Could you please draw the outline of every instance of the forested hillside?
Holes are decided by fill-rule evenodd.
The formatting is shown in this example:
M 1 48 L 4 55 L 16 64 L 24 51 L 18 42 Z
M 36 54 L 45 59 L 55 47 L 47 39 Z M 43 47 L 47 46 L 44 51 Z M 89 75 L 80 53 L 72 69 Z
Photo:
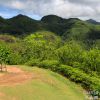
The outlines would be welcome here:
M 62 75 L 79 84 L 80 84 L 87 90 L 99 91 L 100 94 L 100 25 L 96 25 L 87 21 L 83 21 L 77 18 L 64 19 L 60 17 L 53 15 L 44 16 L 40 21 L 34 20 L 26 16 L 22 15 L 17 16 L 9 19 L 5 19 L 1 17 L 0 18 L 0 63 L 5 63 L 11 65 L 21 65 L 37 66 L 42 68 L 49 69 Z
M 95 22 L 93 25 L 93 21 L 89 20 L 87 21 L 83 21 L 77 18 L 74 18 L 64 19 L 55 15 L 51 15 L 45 16 L 40 20 L 35 20 L 24 15 L 20 15 L 22 14 L 19 15 L 9 19 L 5 19 L 1 17 L 0 18 L 0 31 L 1 35 L 3 33 L 7 33 L 18 36 L 19 35 L 27 35 L 34 32 L 41 30 L 45 30 L 50 31 L 56 33 L 56 34 L 61 36 L 65 38 L 63 39 L 71 38 L 78 39 L 82 40 L 87 39 L 91 40 L 100 39 L 100 25 L 95 25 Z

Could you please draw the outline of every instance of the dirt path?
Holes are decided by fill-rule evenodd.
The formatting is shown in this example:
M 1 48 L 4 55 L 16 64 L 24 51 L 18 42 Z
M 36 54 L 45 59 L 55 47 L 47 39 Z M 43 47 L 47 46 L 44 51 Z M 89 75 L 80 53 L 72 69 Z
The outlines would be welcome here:
M 0 73 L 0 86 L 10 86 L 8 85 L 12 86 L 15 85 L 20 84 L 29 80 L 33 78 L 33 74 L 29 72 L 24 71 L 19 68 L 15 66 L 10 66 L 12 67 L 8 66 L 7 67 L 8 72 L 6 73 Z

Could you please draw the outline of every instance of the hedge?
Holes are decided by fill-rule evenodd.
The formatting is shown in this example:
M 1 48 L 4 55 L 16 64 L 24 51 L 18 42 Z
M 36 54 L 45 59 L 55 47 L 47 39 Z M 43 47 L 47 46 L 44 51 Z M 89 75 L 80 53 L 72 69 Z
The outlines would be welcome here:
M 64 76 L 70 79 L 70 80 L 80 84 L 87 90 L 89 90 L 98 91 L 99 93 L 99 97 L 100 95 L 100 78 L 92 76 L 91 76 L 88 74 L 87 74 L 81 70 L 80 69 L 71 67 L 72 66 L 64 65 L 60 64 L 59 61 L 53 60 L 45 60 L 41 62 L 38 62 L 37 66 L 41 67 L 42 68 L 49 69 L 55 72 L 59 73 Z M 36 66 L 36 63 L 35 64 Z
M 48 64 L 42 62 L 43 64 L 38 65 L 43 68 L 49 69 L 55 72 L 57 72 L 66 77 L 70 79 L 70 80 L 80 84 L 86 89 L 89 90 L 98 91 L 99 93 L 99 97 L 100 95 L 100 78 L 95 77 L 93 76 L 89 76 L 91 75 L 87 74 L 81 70 L 76 68 L 74 68 L 70 66 L 64 65 L 60 65 L 59 63 L 55 63 L 57 64 L 52 66 L 51 61 L 50 62 L 50 66 L 48 62 Z

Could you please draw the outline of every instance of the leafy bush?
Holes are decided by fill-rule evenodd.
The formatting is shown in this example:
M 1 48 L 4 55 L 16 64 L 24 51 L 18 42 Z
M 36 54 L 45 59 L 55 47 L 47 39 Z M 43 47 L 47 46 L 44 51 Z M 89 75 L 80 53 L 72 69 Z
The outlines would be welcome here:
M 20 57 L 22 56 L 17 53 L 12 53 L 9 55 L 8 64 L 13 65 L 21 64 L 22 57 Z
M 88 51 L 85 51 L 83 54 L 83 60 L 82 67 L 83 65 L 82 69 L 86 71 L 85 72 L 89 73 L 89 71 L 92 72 L 90 71 L 95 71 L 100 72 L 100 50 L 96 49 L 92 49 Z
M 40 60 L 38 59 L 33 59 L 31 58 L 28 62 L 24 63 L 27 65 L 32 66 L 38 66 L 40 62 Z
M 48 68 L 54 70 L 55 70 L 56 66 L 59 66 L 60 65 L 59 61 L 55 60 L 45 60 L 41 62 L 39 66 L 46 68 Z
M 70 79 L 75 82 L 80 83 L 83 87 L 87 89 L 98 90 L 100 93 L 100 79 L 95 77 L 91 77 L 91 76 L 78 69 L 70 67 L 71 66 L 62 65 L 61 66 L 57 68 L 57 71 Z
M 9 45 L 9 44 L 2 42 L 0 42 L 0 63 L 13 64 L 21 64 L 22 57 L 21 56 L 19 52 L 16 52 L 13 50 L 12 49 Z
M 0 63 L 7 63 L 9 59 L 9 56 L 11 52 L 10 48 L 4 43 L 2 42 L 0 42 Z
M 81 62 L 82 56 L 82 52 L 84 51 L 81 46 L 77 43 L 76 43 L 73 41 L 66 43 L 65 45 L 56 50 L 56 53 L 58 57 L 60 62 L 64 64 L 66 64 L 72 66 L 73 62 Z

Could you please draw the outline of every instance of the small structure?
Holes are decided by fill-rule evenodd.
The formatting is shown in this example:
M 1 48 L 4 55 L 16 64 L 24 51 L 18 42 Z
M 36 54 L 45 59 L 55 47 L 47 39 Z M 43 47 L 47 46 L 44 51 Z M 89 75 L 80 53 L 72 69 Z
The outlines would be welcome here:
M 0 67 L 0 72 L 4 72 L 3 71 L 7 72 L 7 69 L 6 64 L 2 64 L 1 62 Z

